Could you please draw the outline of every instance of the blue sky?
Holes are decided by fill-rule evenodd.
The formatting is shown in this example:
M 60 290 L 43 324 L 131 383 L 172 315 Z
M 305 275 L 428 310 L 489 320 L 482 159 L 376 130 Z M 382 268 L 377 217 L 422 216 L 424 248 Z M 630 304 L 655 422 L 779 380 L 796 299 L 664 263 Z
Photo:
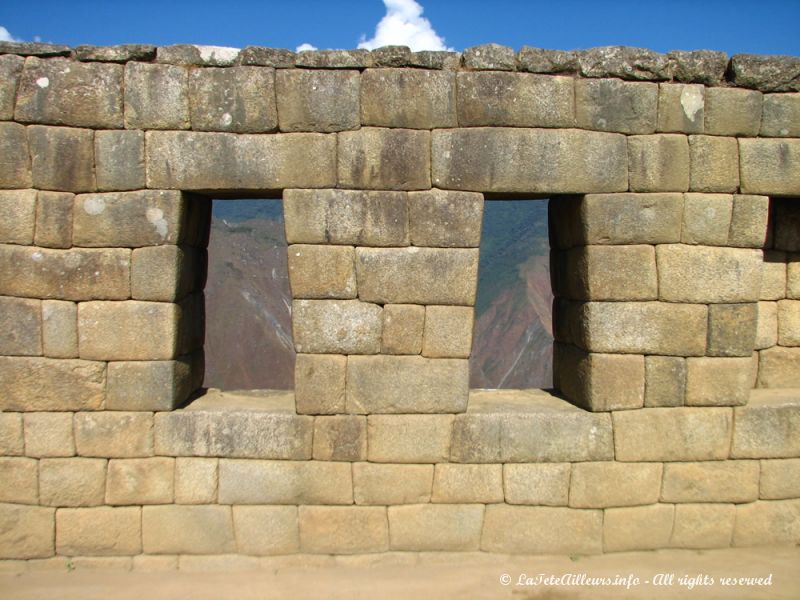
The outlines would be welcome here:
M 519 49 L 524 45 L 548 48 L 569 49 L 616 44 L 646 47 L 659 51 L 708 48 L 733 53 L 745 52 L 800 55 L 800 0 L 418 0 L 425 12 L 420 16 L 413 0 L 373 0 L 303 0 L 281 1 L 259 0 L 136 0 L 0 0 L 0 24 L 14 40 L 39 40 L 70 45 L 87 44 L 151 43 L 159 45 L 190 43 L 239 47 L 259 45 L 294 49 L 305 42 L 319 48 L 355 48 L 361 40 L 368 44 L 410 35 L 420 44 L 430 46 L 433 41 L 457 50 L 492 41 Z M 394 23 L 388 21 L 376 39 L 376 28 L 388 12 L 394 11 Z

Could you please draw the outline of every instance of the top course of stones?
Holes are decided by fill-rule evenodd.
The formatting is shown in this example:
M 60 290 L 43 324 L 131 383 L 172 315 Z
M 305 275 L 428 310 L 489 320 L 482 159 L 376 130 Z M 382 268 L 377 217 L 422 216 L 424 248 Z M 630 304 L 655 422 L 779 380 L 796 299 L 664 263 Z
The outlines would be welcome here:
M 746 88 L 767 92 L 800 92 L 800 57 L 791 56 L 736 54 L 730 58 L 723 52 L 705 50 L 689 51 L 675 51 L 664 54 L 641 48 L 612 46 L 570 51 L 549 50 L 525 46 L 518 53 L 509 47 L 493 44 L 474 46 L 461 53 L 434 51 L 413 52 L 406 46 L 387 46 L 373 50 L 331 50 L 294 52 L 284 49 L 249 46 L 241 50 L 214 46 L 178 45 L 160 47 L 138 44 L 110 46 L 67 46 L 39 43 L 0 42 L 0 54 L 46 57 L 71 57 L 79 61 L 123 63 L 133 61 L 204 67 L 221 67 L 247 65 L 279 68 L 360 69 L 375 67 L 409 67 L 440 70 L 483 70 L 575 75 L 590 78 L 614 77 L 634 81 L 666 81 Z

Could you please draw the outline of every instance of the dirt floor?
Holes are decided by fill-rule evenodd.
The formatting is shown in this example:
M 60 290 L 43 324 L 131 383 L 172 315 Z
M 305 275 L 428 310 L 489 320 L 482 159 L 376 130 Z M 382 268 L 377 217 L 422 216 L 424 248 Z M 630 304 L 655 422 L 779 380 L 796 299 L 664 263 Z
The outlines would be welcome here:
M 19 600 L 132 600 L 305 599 L 465 599 L 572 600 L 692 598 L 705 600 L 726 599 L 800 599 L 800 546 L 703 551 L 669 550 L 584 557 L 547 556 L 533 557 L 509 557 L 493 555 L 422 555 L 412 561 L 420 564 L 393 564 L 393 557 L 376 560 L 351 560 L 337 566 L 277 568 L 246 572 L 128 572 L 96 571 L 0 573 L 0 598 Z M 608 578 L 605 585 L 585 578 Z

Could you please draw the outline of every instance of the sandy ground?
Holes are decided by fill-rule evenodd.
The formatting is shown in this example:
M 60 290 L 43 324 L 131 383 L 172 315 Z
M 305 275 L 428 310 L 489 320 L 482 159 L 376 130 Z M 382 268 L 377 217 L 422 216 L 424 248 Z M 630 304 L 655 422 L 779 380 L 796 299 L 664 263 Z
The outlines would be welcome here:
M 702 551 L 668 550 L 583 557 L 547 556 L 533 557 L 473 556 L 461 559 L 453 555 L 421 557 L 423 564 L 413 565 L 388 564 L 385 559 L 372 566 L 336 566 L 219 573 L 78 571 L 68 572 L 30 572 L 18 574 L 0 574 L 0 598 L 19 600 L 132 600 L 303 599 L 490 599 L 593 600 L 611 598 L 640 599 L 682 598 L 711 599 L 778 599 L 797 600 L 800 596 L 800 547 L 775 547 Z M 623 579 L 639 578 L 639 584 L 630 586 L 526 584 L 526 575 L 536 584 L 540 574 L 547 576 L 602 577 Z M 720 580 L 726 577 L 769 578 L 766 585 L 722 585 Z M 697 585 L 690 589 L 689 583 L 704 578 L 714 580 L 714 585 Z

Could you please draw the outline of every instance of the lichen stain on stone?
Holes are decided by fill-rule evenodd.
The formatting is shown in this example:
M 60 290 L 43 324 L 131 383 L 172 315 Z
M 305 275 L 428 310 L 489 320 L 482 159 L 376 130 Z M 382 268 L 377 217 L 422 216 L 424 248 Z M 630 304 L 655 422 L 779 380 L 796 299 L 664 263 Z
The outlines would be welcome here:
M 84 211 L 88 214 L 93 215 L 98 215 L 104 212 L 105 208 L 105 202 L 104 198 L 100 197 L 92 197 L 85 200 L 83 204 Z
M 689 120 L 693 122 L 696 120 L 697 116 L 704 106 L 704 102 L 703 93 L 697 88 L 686 86 L 681 93 L 680 100 L 684 113 Z
M 36 80 L 36 83 L 39 87 L 44 89 L 49 87 L 50 81 L 49 83 L 49 78 L 45 77 L 41 77 Z
M 146 210 L 146 219 L 153 224 L 156 229 L 157 233 L 161 236 L 162 240 L 166 238 L 168 231 L 168 223 L 163 217 L 163 210 L 151 207 Z

